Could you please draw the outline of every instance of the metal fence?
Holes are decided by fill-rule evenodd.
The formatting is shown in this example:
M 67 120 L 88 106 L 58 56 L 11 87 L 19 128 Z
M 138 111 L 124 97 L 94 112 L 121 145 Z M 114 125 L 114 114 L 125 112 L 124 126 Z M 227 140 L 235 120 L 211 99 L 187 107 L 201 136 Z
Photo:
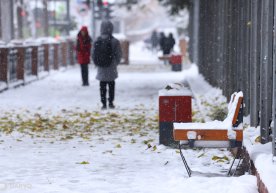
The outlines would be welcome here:
M 276 9 L 274 12 L 274 7 L 276 7 L 276 0 L 193 0 L 193 4 L 190 8 L 190 56 L 192 61 L 198 64 L 200 71 L 211 84 L 222 89 L 225 96 L 230 97 L 231 93 L 239 90 L 244 91 L 245 115 L 250 115 L 250 124 L 255 127 L 260 125 L 261 131 L 261 142 L 266 143 L 273 140 L 273 153 L 276 157 L 275 143 L 276 129 L 276 85 L 276 69 L 275 65 L 276 61 L 276 31 L 272 31 L 276 26 Z M 274 125 L 271 124 L 274 119 Z
M 25 77 L 33 75 L 39 77 L 39 73 L 43 71 L 48 71 L 52 69 L 58 70 L 60 66 L 66 66 L 69 62 L 69 56 L 76 51 L 73 50 L 74 46 L 72 42 L 68 40 L 63 42 L 63 46 L 60 45 L 62 44 L 57 42 L 53 43 L 48 43 L 32 45 L 33 44 L 12 44 L 11 46 L 3 45 L 0 48 L 0 81 L 6 83 L 5 89 L 9 87 L 10 83 L 14 83 L 13 86 L 16 86 L 20 84 L 23 84 L 30 80 Z M 76 63 L 75 59 L 70 61 L 71 66 Z M 1 86 L 0 91 L 4 90 Z M 24 81 L 17 81 L 22 80 Z

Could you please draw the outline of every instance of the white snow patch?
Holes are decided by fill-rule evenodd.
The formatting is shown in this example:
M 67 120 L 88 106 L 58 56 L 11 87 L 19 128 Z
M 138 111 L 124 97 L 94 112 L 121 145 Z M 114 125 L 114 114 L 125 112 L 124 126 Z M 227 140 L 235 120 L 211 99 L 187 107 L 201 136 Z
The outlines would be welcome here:
M 196 139 L 197 137 L 197 133 L 194 131 L 191 131 L 187 132 L 187 138 L 190 139 Z
M 228 134 L 228 139 L 236 139 L 236 132 L 235 131 L 230 129 L 231 130 L 228 130 L 227 136 Z
M 185 87 L 185 85 L 181 83 L 172 83 L 170 84 L 169 84 L 163 89 L 159 91 L 159 96 L 192 96 L 192 94 L 190 90 L 188 89 L 190 88 Z

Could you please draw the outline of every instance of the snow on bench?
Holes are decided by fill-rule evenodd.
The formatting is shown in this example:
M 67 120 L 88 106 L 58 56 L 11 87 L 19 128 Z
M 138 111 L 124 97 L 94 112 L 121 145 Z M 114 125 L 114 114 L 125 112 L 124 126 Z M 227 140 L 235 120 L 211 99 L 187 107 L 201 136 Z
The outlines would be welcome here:
M 173 132 L 175 141 L 180 141 L 181 145 L 185 145 L 186 144 L 192 147 L 242 147 L 243 133 L 243 93 L 241 92 L 236 93 L 232 94 L 230 102 L 228 106 L 228 115 L 224 121 L 215 121 L 203 123 L 174 123 L 174 128 Z

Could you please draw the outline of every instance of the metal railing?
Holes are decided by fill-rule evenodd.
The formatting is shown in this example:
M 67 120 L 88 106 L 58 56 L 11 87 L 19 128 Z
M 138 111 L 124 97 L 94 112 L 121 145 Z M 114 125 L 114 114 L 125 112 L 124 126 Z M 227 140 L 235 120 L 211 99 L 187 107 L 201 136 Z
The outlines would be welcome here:
M 276 115 L 276 78 L 276 65 L 276 30 L 276 13 L 273 8 L 276 7 L 276 1 L 272 0 L 235 0 L 193 0 L 193 4 L 190 9 L 190 52 L 191 60 L 197 63 L 199 68 L 200 73 L 204 75 L 207 81 L 214 86 L 222 89 L 225 96 L 229 97 L 235 91 L 242 90 L 244 94 L 245 111 L 245 115 L 250 115 L 250 125 L 254 127 L 260 126 L 261 130 L 260 134 L 262 143 L 266 143 L 274 139 L 275 146 L 276 128 L 275 129 Z M 273 145 L 273 153 L 276 157 L 276 151 Z M 274 120 L 274 126 L 270 123 Z
M 66 46 L 61 46 L 62 43 L 47 43 L 49 45 L 48 56 L 48 61 L 49 69 L 46 68 L 45 57 L 45 46 L 44 48 L 45 43 L 41 44 L 37 45 L 37 43 L 33 44 L 24 43 L 20 44 L 12 44 L 9 46 L 5 45 L 1 45 L 0 50 L 1 57 L 0 58 L 0 73 L 1 81 L 6 83 L 7 87 L 11 86 L 9 83 L 18 82 L 18 84 L 22 84 L 22 81 L 18 81 L 19 79 L 24 81 L 28 81 L 30 80 L 25 78 L 32 75 L 37 75 L 39 79 L 39 72 L 54 69 L 55 60 L 59 64 L 55 66 L 55 70 L 62 66 L 66 66 L 68 63 L 72 64 L 68 56 L 74 54 L 74 50 L 72 50 L 71 42 L 69 41 L 63 42 Z M 54 45 L 58 45 L 58 49 L 54 49 Z M 64 55 L 62 54 L 62 50 L 64 50 Z M 35 51 L 38 47 L 37 52 Z

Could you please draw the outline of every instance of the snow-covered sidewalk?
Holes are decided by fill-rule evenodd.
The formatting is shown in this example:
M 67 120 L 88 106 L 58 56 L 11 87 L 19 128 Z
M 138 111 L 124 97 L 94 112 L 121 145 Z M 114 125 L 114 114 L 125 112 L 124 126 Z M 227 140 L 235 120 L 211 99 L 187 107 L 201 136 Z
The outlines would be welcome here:
M 42 80 L 20 88 L 10 90 L 0 94 L 0 104 L 1 108 L 0 123 L 3 126 L 0 139 L 0 165 L 2 169 L 0 175 L 0 191 L 8 192 L 49 193 L 59 192 L 66 193 L 130 193 L 166 193 L 170 192 L 201 193 L 227 192 L 240 193 L 257 193 L 256 177 L 248 175 L 239 177 L 211 177 L 196 176 L 188 178 L 178 151 L 158 144 L 158 90 L 173 82 L 180 82 L 188 78 L 193 86 L 195 92 L 203 92 L 204 82 L 198 75 L 196 66 L 192 66 L 187 70 L 178 73 L 170 72 L 168 68 L 157 64 L 149 65 L 134 64 L 136 65 L 120 66 L 120 77 L 116 83 L 116 110 L 100 111 L 98 82 L 94 80 L 95 74 L 95 69 L 91 68 L 90 79 L 90 87 L 80 87 L 80 69 L 76 67 L 63 72 L 59 72 Z M 228 167 L 231 159 L 230 153 L 223 149 L 217 149 L 205 150 L 201 149 L 193 150 L 189 149 L 184 152 L 193 170 L 197 171 L 223 174 Z M 213 157 L 225 157 L 218 160 Z M 200 113 L 195 116 L 200 118 Z

